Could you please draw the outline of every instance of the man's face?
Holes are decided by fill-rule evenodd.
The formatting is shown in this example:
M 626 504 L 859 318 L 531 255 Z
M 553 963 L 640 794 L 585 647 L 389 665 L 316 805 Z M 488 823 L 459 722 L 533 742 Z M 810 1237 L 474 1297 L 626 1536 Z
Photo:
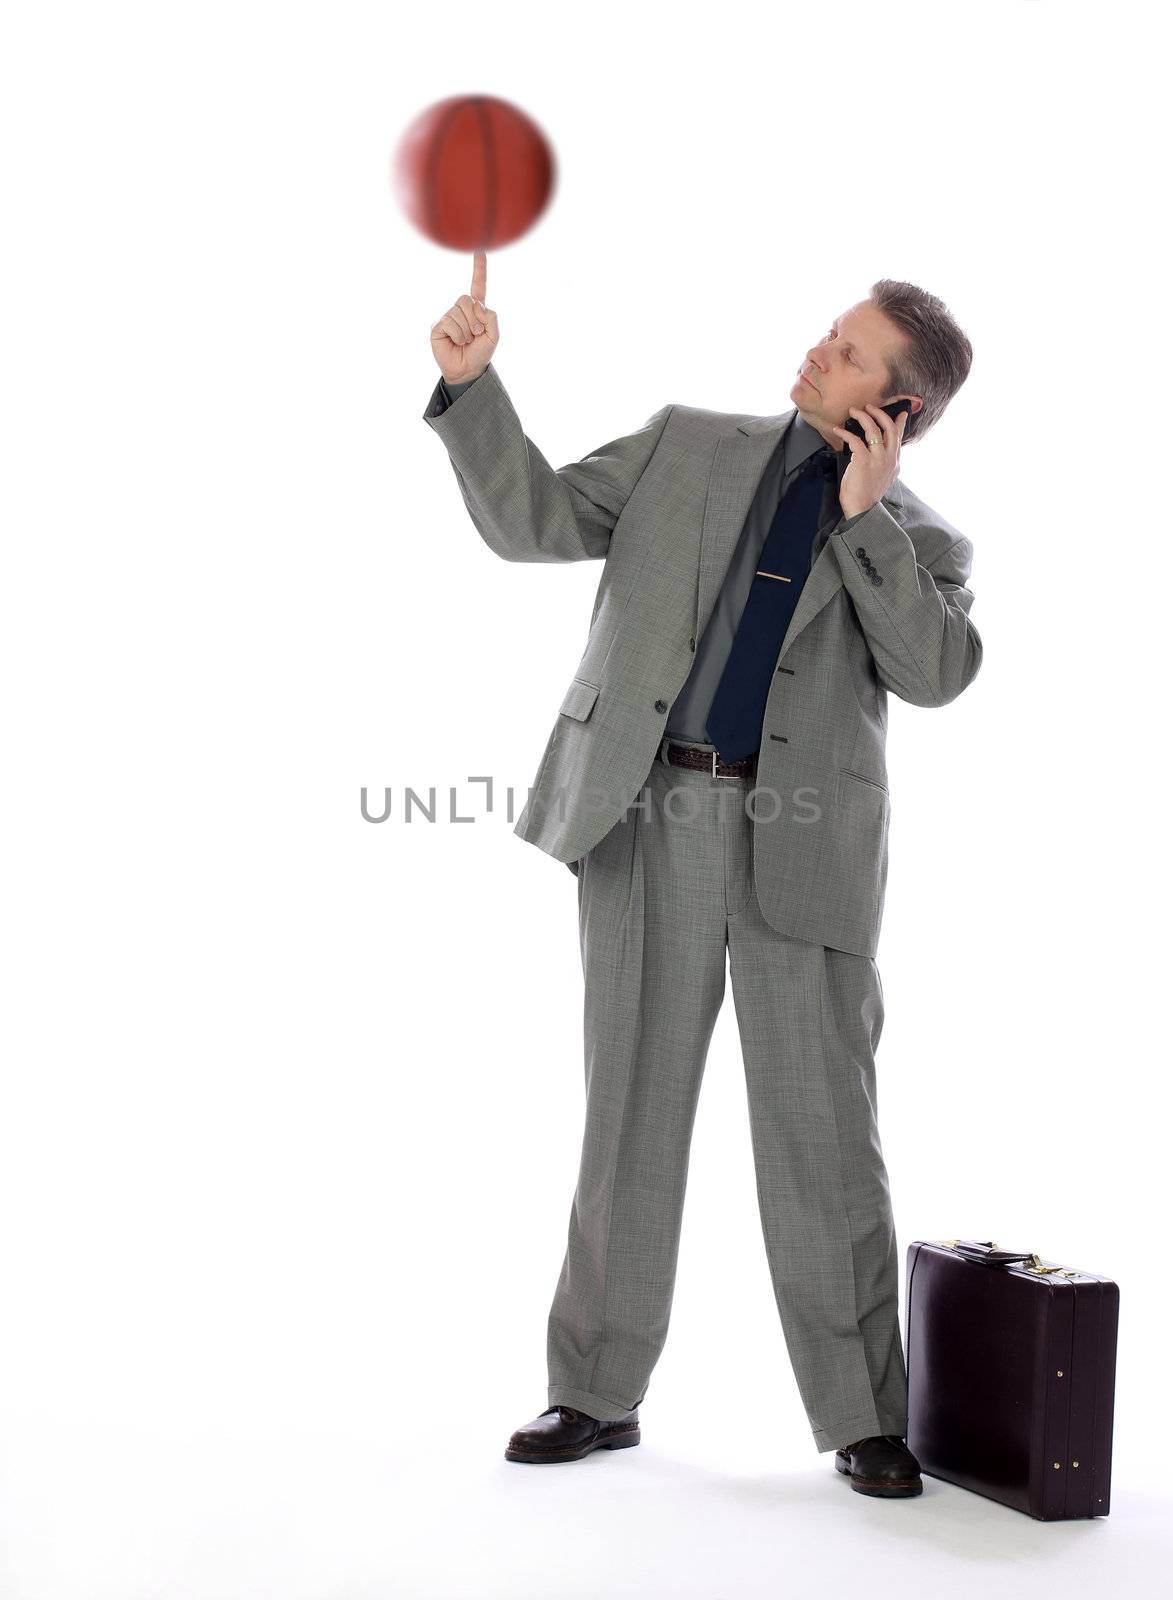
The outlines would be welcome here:
M 888 392 L 887 357 L 896 355 L 903 346 L 903 335 L 872 302 L 864 300 L 840 315 L 818 343 L 809 348 L 789 396 L 803 418 L 820 432 L 835 449 L 848 449 L 845 442 L 829 430 L 846 422 L 852 407 L 863 409 L 868 404 L 887 404 L 901 396 Z M 923 402 L 915 397 L 911 410 L 918 411 Z

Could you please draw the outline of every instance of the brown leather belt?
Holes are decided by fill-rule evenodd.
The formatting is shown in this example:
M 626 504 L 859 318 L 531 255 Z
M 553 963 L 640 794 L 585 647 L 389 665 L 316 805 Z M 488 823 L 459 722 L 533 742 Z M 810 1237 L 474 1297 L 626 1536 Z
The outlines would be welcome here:
M 757 753 L 730 763 L 723 762 L 719 759 L 715 750 L 709 752 L 668 740 L 665 752 L 666 759 L 670 764 L 691 769 L 709 772 L 713 777 L 752 778 L 756 776 L 758 758 Z

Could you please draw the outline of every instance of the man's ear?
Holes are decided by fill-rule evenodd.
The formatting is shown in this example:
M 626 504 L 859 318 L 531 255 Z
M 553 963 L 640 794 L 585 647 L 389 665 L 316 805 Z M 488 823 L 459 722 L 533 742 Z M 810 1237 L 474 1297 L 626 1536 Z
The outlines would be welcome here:
M 915 415 L 919 410 L 923 408 L 923 400 L 920 396 L 900 395 L 893 395 L 881 403 L 881 405 L 887 405 L 901 399 L 910 399 L 912 403 L 910 411 L 910 415 Z

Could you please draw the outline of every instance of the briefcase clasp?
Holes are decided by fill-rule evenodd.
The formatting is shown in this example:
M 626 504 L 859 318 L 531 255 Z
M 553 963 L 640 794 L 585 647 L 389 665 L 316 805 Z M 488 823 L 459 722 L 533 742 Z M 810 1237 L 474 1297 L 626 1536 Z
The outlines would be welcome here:
M 1077 1269 L 1067 1269 L 1057 1265 L 1050 1266 L 1044 1265 L 1037 1253 L 1028 1253 L 1021 1257 L 1021 1269 L 1043 1275 L 1059 1273 L 1069 1277 L 1080 1275 Z M 962 1241 L 955 1239 L 935 1241 L 944 1248 L 955 1249 Z M 993 1251 L 1000 1249 L 993 1240 L 977 1242 Z M 968 1259 L 974 1259 L 972 1252 Z
M 1059 1272 L 1064 1270 L 1060 1265 L 1044 1266 L 1037 1254 L 1033 1253 L 1024 1264 L 1025 1270 L 1042 1273 L 1043 1274 Z

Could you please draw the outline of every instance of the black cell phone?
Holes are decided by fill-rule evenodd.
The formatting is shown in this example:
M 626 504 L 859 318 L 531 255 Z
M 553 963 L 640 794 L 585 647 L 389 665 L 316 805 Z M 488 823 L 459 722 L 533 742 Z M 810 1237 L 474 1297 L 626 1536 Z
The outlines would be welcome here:
M 895 421 L 901 413 L 911 411 L 911 400 L 907 398 L 902 398 L 879 408 L 885 412 Z M 866 436 L 863 428 L 857 419 L 849 415 L 841 426 L 847 431 L 855 434 L 866 441 Z

